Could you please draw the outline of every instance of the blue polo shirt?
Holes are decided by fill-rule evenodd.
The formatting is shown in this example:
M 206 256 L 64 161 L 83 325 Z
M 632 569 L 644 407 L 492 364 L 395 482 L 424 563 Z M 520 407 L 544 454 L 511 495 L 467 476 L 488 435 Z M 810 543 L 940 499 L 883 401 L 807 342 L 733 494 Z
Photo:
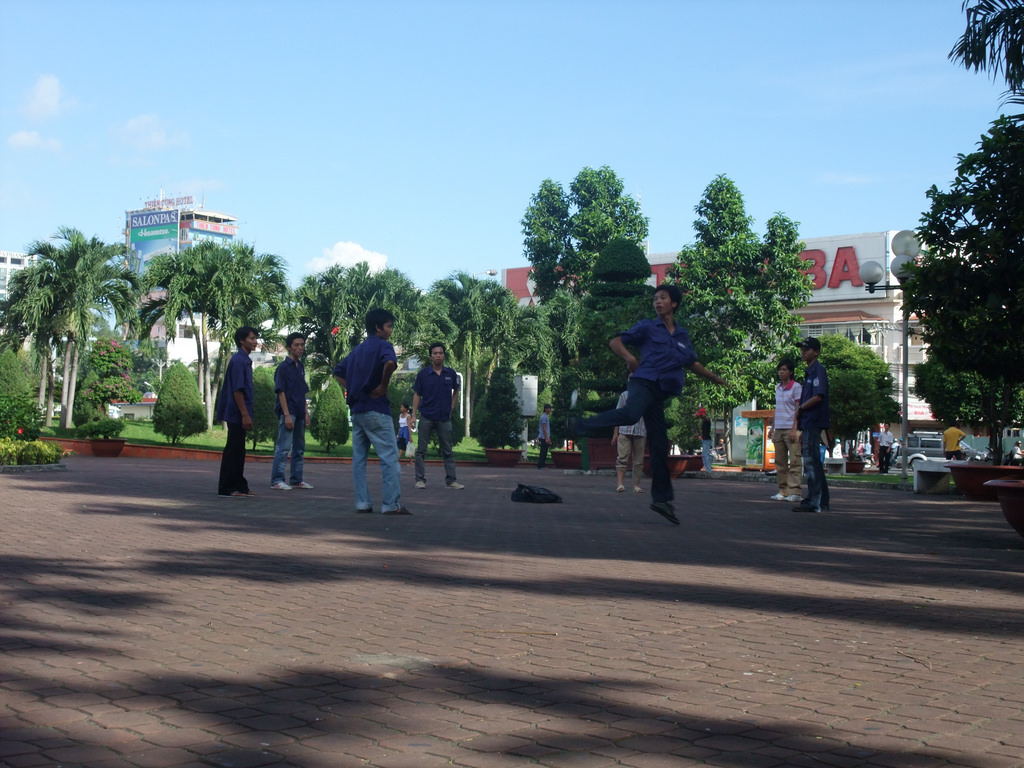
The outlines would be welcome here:
M 640 348 L 640 365 L 632 375 L 636 378 L 649 380 L 659 383 L 660 389 L 671 395 L 677 395 L 682 391 L 687 367 L 698 361 L 698 356 L 692 345 L 688 331 L 677 324 L 671 335 L 661 318 L 641 320 L 627 331 L 617 334 L 624 344 Z
M 454 393 L 458 388 L 458 382 L 456 372 L 451 368 L 442 365 L 441 372 L 435 373 L 431 365 L 426 365 L 418 372 L 413 385 L 413 391 L 420 396 L 419 409 L 420 416 L 432 421 L 449 421 L 451 416 L 451 409 Z
M 824 398 L 817 405 L 800 412 L 798 425 L 801 430 L 819 430 L 830 427 L 830 406 L 828 380 L 826 370 L 816 359 L 812 364 L 807 367 L 801 393 L 801 404 L 807 403 L 812 397 L 820 394 Z
M 223 421 L 234 424 L 242 424 L 242 415 L 237 406 L 234 396 L 235 391 L 241 391 L 248 414 L 251 419 L 253 412 L 253 390 L 252 363 L 248 353 L 239 348 L 230 359 L 225 373 L 225 377 L 220 391 L 214 416 L 215 421 L 219 422 Z
M 386 394 L 381 397 L 371 398 L 368 393 L 380 385 L 384 366 L 389 361 L 398 364 L 393 345 L 374 334 L 355 347 L 334 369 L 334 375 L 345 379 L 347 391 L 347 402 L 352 413 L 361 413 L 375 411 L 390 415 L 390 402 Z
M 306 414 L 306 395 L 309 391 L 302 362 L 294 360 L 289 356 L 276 367 L 275 374 L 275 395 L 284 391 L 289 413 L 295 420 L 304 419 Z M 279 396 L 275 398 L 275 414 L 280 417 L 284 415 Z

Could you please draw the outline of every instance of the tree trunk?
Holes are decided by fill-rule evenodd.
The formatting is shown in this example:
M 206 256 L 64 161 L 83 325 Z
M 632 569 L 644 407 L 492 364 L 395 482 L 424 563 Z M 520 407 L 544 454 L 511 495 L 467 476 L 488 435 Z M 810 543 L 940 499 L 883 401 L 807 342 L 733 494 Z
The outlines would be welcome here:
M 53 422 L 54 400 L 54 368 L 52 358 L 48 357 L 44 363 L 46 370 L 46 407 L 44 425 L 48 427 L 52 426 Z
M 48 378 L 48 356 L 45 360 L 41 355 L 39 361 L 40 363 L 41 373 L 38 391 L 38 406 L 41 412 L 45 406 L 46 396 L 46 386 Z
M 211 387 L 210 365 L 208 343 L 208 328 L 205 313 L 202 318 L 202 351 L 201 366 L 203 382 L 203 387 L 202 392 L 206 409 L 207 419 L 207 429 L 212 430 L 214 410 L 214 404 L 212 396 Z
M 77 375 L 80 357 L 80 345 L 76 343 L 74 346 L 73 359 L 71 371 L 71 380 L 69 385 L 68 404 L 68 427 L 74 426 L 72 416 L 75 398 L 75 391 L 77 383 Z
M 66 429 L 71 421 L 70 408 L 68 402 L 68 393 L 70 376 L 73 340 L 73 334 L 69 333 L 65 342 L 61 403 L 62 410 L 59 422 L 59 426 Z

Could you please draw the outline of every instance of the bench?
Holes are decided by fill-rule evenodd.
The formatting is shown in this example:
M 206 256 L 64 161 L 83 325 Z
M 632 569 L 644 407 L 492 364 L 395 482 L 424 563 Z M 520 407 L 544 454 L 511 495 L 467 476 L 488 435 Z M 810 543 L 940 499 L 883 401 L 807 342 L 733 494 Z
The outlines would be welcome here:
M 825 457 L 823 464 L 824 470 L 826 474 L 846 474 L 846 458 L 839 458 Z
M 914 463 L 913 470 L 913 493 L 918 494 L 935 494 L 948 493 L 950 485 L 950 469 L 945 464 L 945 460 L 919 460 Z

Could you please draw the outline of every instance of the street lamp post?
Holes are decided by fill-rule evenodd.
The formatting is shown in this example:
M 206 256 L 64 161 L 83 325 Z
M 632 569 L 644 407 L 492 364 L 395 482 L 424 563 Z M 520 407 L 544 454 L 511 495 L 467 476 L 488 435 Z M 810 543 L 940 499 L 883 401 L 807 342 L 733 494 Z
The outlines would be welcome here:
M 890 262 L 890 271 L 897 284 L 886 283 L 878 285 L 885 277 L 886 271 L 878 262 L 868 261 L 861 265 L 859 272 L 861 280 L 866 284 L 866 290 L 873 294 L 876 289 L 893 290 L 901 289 L 899 284 L 908 276 L 907 267 L 918 255 L 920 246 L 915 233 L 910 230 L 902 230 L 893 236 L 890 246 L 893 256 Z M 908 464 L 909 452 L 907 448 L 909 413 L 908 391 L 909 377 L 909 307 L 904 294 L 902 306 L 903 321 L 902 336 L 902 410 L 900 463 L 901 467 L 901 484 L 906 485 L 908 481 Z

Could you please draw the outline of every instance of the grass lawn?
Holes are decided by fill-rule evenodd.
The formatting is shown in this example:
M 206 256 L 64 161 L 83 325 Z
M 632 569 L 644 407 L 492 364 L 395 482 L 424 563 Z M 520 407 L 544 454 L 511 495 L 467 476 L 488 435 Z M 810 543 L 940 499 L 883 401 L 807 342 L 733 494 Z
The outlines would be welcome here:
M 121 437 L 134 444 L 165 446 L 169 445 L 168 441 L 161 435 L 155 433 L 152 422 L 131 420 L 125 422 L 125 428 Z M 216 426 L 205 434 L 194 435 L 182 441 L 179 446 L 185 448 L 223 450 L 227 433 L 222 427 Z M 486 461 L 483 450 L 474 438 L 467 437 L 453 448 L 456 461 Z M 307 433 L 306 456 L 332 456 L 351 457 L 352 451 L 351 441 L 342 446 L 333 446 L 331 452 L 327 453 L 319 442 L 315 440 Z M 48 437 L 75 438 L 74 430 L 66 430 L 55 427 L 42 429 L 42 435 Z M 254 451 L 250 441 L 247 445 L 247 453 L 273 455 L 273 444 L 269 442 L 261 443 Z M 436 449 L 428 452 L 428 459 L 441 458 Z M 536 459 L 538 454 L 536 448 L 530 447 L 528 454 Z

